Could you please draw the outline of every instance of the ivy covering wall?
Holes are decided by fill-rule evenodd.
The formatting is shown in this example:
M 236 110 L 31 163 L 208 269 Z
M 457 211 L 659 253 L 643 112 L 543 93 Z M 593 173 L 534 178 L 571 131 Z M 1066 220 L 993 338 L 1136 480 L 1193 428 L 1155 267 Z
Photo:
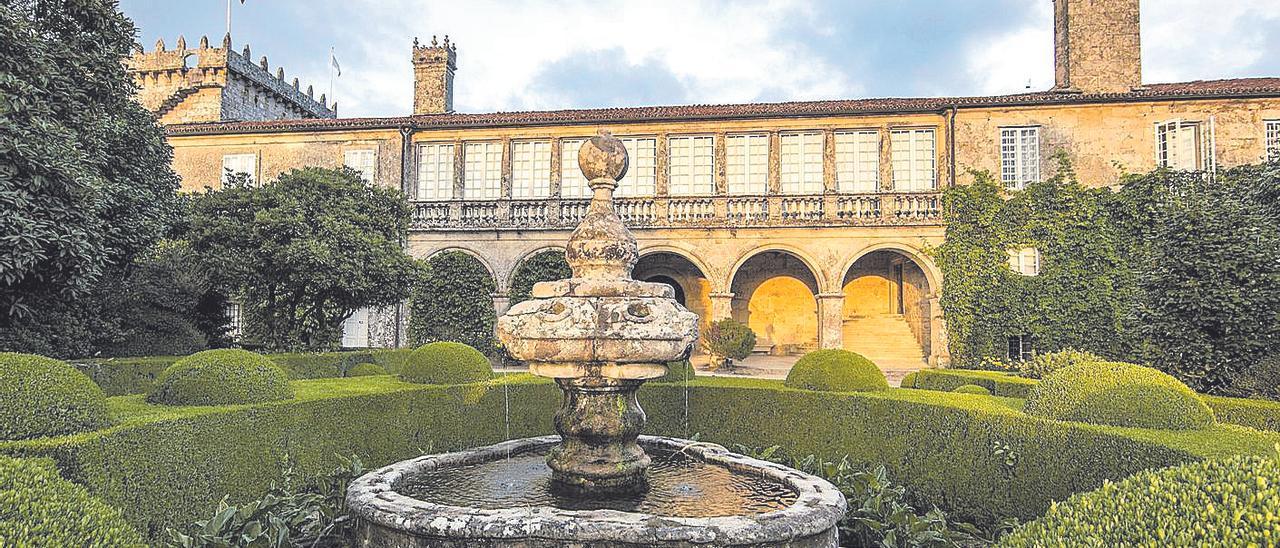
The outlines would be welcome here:
M 565 258 L 564 250 L 547 250 L 526 258 L 516 270 L 511 281 L 511 287 L 509 293 L 510 303 L 514 304 L 529 299 L 533 285 L 540 282 L 557 280 L 572 277 L 572 272 Z
M 496 318 L 492 295 L 496 290 L 495 283 L 488 270 L 477 258 L 460 251 L 447 251 L 433 256 L 425 262 L 423 273 L 417 281 L 413 290 L 408 331 L 411 345 L 417 345 L 439 341 L 461 342 L 488 354 L 494 351 L 494 326 Z

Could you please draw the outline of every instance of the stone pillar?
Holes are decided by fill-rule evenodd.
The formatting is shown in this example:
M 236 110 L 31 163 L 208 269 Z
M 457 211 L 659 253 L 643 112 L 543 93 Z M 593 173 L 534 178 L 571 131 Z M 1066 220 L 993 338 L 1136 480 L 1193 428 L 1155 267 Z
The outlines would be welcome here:
M 818 302 L 819 346 L 823 349 L 838 349 L 843 348 L 843 306 L 845 295 L 841 292 L 834 293 L 818 293 L 817 298 Z
M 503 316 L 511 306 L 509 294 L 507 293 L 492 293 L 491 296 L 496 314 L 496 316 Z
M 950 363 L 950 358 L 947 339 L 946 327 L 939 295 L 935 293 L 930 295 L 928 301 L 929 305 L 930 339 L 929 365 L 933 367 L 948 367 Z
M 718 321 L 723 319 L 732 318 L 734 293 L 730 292 L 714 292 L 709 295 L 711 303 L 711 321 Z

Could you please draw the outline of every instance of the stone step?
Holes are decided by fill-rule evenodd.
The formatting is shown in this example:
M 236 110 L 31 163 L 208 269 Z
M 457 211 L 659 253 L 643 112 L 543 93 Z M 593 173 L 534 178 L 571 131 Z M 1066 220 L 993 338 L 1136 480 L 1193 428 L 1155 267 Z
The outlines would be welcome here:
M 923 351 L 905 319 L 902 315 L 882 315 L 849 318 L 844 322 L 842 335 L 845 348 L 865 356 L 883 370 L 892 371 L 905 371 L 921 369 L 927 365 Z

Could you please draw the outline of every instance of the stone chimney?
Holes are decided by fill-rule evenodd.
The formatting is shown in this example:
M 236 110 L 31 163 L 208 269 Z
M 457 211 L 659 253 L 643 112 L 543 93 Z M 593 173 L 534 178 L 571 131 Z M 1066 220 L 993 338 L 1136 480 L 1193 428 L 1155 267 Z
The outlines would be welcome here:
M 1053 0 L 1055 41 L 1055 91 L 1087 93 L 1127 92 L 1142 85 L 1141 64 L 1139 0 Z
M 418 40 L 414 40 L 412 61 L 414 66 L 415 89 L 414 94 L 414 114 L 439 114 L 453 112 L 453 82 L 456 69 L 456 44 L 451 44 L 447 34 L 441 44 L 433 35 L 430 45 L 419 45 Z

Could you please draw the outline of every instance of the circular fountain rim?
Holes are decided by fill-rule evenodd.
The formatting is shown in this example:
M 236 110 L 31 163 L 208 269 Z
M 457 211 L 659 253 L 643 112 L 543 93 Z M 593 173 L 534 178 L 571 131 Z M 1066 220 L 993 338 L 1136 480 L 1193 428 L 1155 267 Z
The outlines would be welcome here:
M 547 506 L 520 508 L 487 509 L 430 503 L 395 491 L 404 479 L 417 473 L 442 467 L 459 466 L 501 459 L 509 455 L 549 448 L 562 441 L 558 435 L 513 440 L 458 452 L 421 456 L 384 467 L 356 479 L 348 489 L 347 504 L 359 517 L 376 525 L 406 532 L 417 536 L 501 540 L 528 538 L 636 544 L 698 543 L 741 544 L 769 543 L 814 536 L 829 532 L 843 515 L 847 504 L 842 493 L 826 480 L 777 464 L 729 452 L 720 446 L 667 437 L 639 436 L 640 445 L 672 451 L 682 451 L 709 464 L 724 466 L 737 473 L 757 472 L 796 491 L 796 501 L 784 509 L 766 513 L 704 518 L 674 517 L 614 510 L 564 510 Z

